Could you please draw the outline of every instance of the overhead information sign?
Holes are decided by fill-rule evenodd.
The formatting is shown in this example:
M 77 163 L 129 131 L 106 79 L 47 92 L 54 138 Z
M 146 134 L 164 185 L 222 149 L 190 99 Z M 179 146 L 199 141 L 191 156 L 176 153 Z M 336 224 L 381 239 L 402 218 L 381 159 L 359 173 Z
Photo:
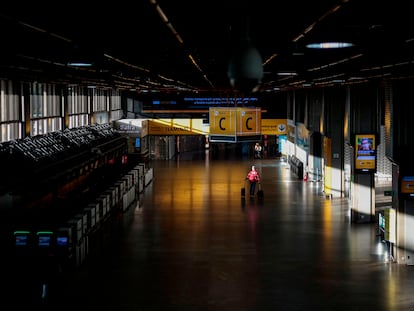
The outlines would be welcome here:
M 237 111 L 233 108 L 209 108 L 210 128 L 210 135 L 230 135 L 234 136 L 236 134 L 237 118 Z
M 261 128 L 261 108 L 243 108 L 221 107 L 209 108 L 210 132 L 210 141 L 221 141 L 234 142 L 238 140 L 246 141 L 250 137 L 255 141 L 260 136 Z
M 260 135 L 261 131 L 261 113 L 260 109 L 256 108 L 236 108 L 238 124 L 237 129 L 237 136 L 243 136 Z
M 148 120 L 148 131 L 149 135 L 198 135 L 204 133 L 200 130 L 195 128 L 191 125 L 185 125 L 178 123 L 163 122 L 160 120 L 157 121 L 153 120 Z

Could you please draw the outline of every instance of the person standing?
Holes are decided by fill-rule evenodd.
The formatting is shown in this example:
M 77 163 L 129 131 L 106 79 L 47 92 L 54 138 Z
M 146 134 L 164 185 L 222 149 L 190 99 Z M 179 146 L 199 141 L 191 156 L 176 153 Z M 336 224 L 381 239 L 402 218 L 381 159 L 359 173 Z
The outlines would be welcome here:
M 256 185 L 259 181 L 260 183 L 260 176 L 254 165 L 252 165 L 251 169 L 248 173 L 246 177 L 250 184 L 250 197 L 254 197 L 255 193 Z
M 254 157 L 257 159 L 260 159 L 261 157 L 262 148 L 260 144 L 257 142 L 254 147 L 255 155 Z

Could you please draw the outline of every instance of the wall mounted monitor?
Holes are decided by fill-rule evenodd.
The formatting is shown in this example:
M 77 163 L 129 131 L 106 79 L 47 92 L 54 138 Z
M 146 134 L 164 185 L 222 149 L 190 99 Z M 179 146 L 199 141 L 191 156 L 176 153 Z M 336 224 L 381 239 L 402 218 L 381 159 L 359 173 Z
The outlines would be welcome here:
M 400 193 L 403 195 L 408 196 L 412 198 L 414 198 L 414 176 L 403 176 L 401 180 L 400 187 Z
M 375 141 L 376 135 L 374 134 L 355 134 L 355 168 L 357 172 L 375 172 L 376 168 L 376 139 Z
M 68 246 L 68 237 L 66 236 L 57 236 L 56 241 L 56 245 L 60 247 L 64 247 Z
M 39 231 L 36 233 L 37 241 L 37 246 L 42 247 L 50 247 L 52 243 L 52 239 L 53 233 L 49 231 Z
M 28 246 L 29 242 L 30 231 L 14 231 L 14 234 L 15 246 L 19 247 L 23 247 Z

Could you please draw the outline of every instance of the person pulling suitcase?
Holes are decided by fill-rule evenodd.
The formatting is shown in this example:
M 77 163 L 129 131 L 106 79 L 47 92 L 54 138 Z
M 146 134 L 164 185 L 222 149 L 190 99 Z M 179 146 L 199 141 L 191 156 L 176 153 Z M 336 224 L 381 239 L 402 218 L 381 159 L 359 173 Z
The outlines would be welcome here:
M 256 169 L 254 165 L 252 165 L 251 169 L 248 173 L 246 177 L 250 184 L 250 196 L 251 198 L 254 197 L 257 183 L 260 182 L 260 175 Z

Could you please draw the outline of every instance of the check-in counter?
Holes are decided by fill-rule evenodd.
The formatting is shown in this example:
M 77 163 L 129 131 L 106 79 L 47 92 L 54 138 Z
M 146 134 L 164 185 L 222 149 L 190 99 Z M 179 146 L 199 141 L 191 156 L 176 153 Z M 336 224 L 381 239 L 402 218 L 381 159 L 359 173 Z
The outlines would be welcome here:
M 103 194 L 97 198 L 97 202 L 99 203 L 99 212 L 100 222 L 105 221 L 106 215 L 107 217 L 108 205 L 108 199 L 107 195 Z
M 91 232 L 95 230 L 96 226 L 96 207 L 94 204 L 90 204 L 82 210 L 84 211 L 84 212 L 87 216 L 87 220 L 88 232 Z
M 108 202 L 108 206 L 109 210 L 106 212 L 111 212 L 116 205 L 117 201 L 116 190 L 113 188 L 109 188 L 103 193 L 106 195 L 107 195 Z
M 56 241 L 55 242 L 55 246 L 56 254 L 59 258 L 62 264 L 63 268 L 70 268 L 76 266 L 76 247 L 74 239 L 75 234 L 74 230 L 74 226 L 67 226 L 58 228 L 55 234 Z
M 153 178 L 153 168 L 149 168 L 145 173 L 145 186 L 146 186 L 152 182 Z
M 132 169 L 127 173 L 130 174 L 133 176 L 133 181 L 132 181 L 135 186 L 138 182 L 138 170 L 134 169 Z
M 95 218 L 95 223 L 94 227 L 99 227 L 101 219 L 99 211 L 99 206 L 100 204 L 98 200 L 94 201 L 96 202 L 90 203 L 86 207 L 94 210 Z
M 142 193 L 144 189 L 145 184 L 144 181 L 145 181 L 144 166 L 142 165 L 138 165 L 134 167 L 134 170 L 138 172 L 138 190 L 137 188 L 138 193 Z
M 84 218 L 83 215 L 76 215 L 68 221 L 67 225 L 70 227 L 73 227 L 74 238 L 73 249 L 75 265 L 78 267 L 82 264 L 86 257 L 85 243 L 84 239 L 83 230 L 83 222 Z
M 136 193 L 135 186 L 133 186 L 126 192 L 125 193 L 123 197 L 123 211 L 125 212 L 135 201 L 136 197 Z

